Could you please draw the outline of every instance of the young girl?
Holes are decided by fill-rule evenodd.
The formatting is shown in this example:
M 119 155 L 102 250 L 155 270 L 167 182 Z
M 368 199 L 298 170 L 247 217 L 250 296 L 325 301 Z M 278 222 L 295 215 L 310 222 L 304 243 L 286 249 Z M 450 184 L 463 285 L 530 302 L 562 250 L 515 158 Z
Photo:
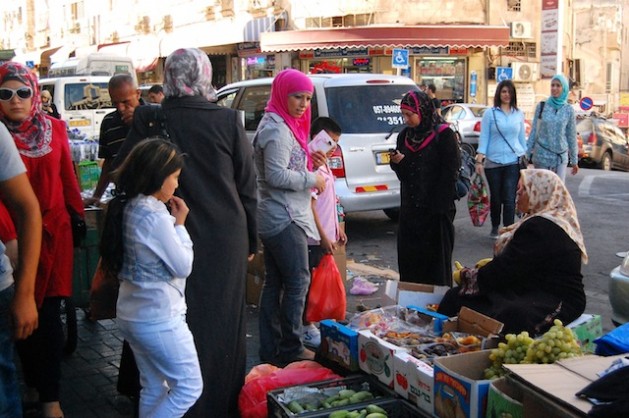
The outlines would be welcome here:
M 202 393 L 202 381 L 198 358 L 192 335 L 185 321 L 186 305 L 184 293 L 187 277 L 192 269 L 193 256 L 192 243 L 184 224 L 189 211 L 184 201 L 174 195 L 184 159 L 173 143 L 160 139 L 148 139 L 137 145 L 114 175 L 117 195 L 109 204 L 101 246 L 102 265 L 107 271 L 119 275 L 120 285 L 117 307 L 117 320 L 120 331 L 133 350 L 140 373 L 141 392 L 139 409 L 140 417 L 182 417 Z

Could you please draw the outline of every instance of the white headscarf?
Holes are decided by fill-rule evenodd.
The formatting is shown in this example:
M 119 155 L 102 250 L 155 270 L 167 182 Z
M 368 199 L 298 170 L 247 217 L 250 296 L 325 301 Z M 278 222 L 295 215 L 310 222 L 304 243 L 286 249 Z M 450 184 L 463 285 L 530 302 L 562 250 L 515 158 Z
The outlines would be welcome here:
M 163 88 L 165 97 L 202 96 L 211 101 L 216 101 L 216 93 L 212 85 L 212 68 L 211 63 L 207 55 L 199 49 L 195 48 L 183 48 L 174 51 L 167 58 L 165 62 L 164 75 L 164 83 Z

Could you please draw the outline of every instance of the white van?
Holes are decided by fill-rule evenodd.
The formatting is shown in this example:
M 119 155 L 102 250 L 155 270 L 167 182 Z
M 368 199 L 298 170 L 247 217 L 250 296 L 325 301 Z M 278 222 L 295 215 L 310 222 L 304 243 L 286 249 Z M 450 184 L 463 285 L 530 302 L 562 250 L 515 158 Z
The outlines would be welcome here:
M 393 219 L 398 217 L 400 202 L 400 183 L 389 165 L 389 149 L 396 147 L 397 134 L 405 125 L 399 106 L 402 96 L 410 90 L 418 90 L 417 85 L 409 77 L 377 74 L 318 74 L 309 76 L 314 85 L 314 93 L 311 105 L 313 119 L 319 116 L 329 116 L 338 122 L 343 131 L 337 149 L 328 162 L 336 179 L 334 188 L 346 212 L 382 210 Z M 217 92 L 218 104 L 241 111 L 248 136 L 252 139 L 264 112 L 270 94 L 272 78 L 264 78 L 233 83 L 222 88 Z
M 80 75 L 103 76 L 112 76 L 119 73 L 130 73 L 133 77 L 137 85 L 137 76 L 134 69 L 133 63 L 130 57 L 98 53 L 92 53 L 86 56 L 78 58 L 71 58 L 62 62 L 52 64 L 48 72 L 48 77 L 64 77 Z
M 115 110 L 112 105 L 108 90 L 109 76 L 73 76 L 71 77 L 48 78 L 39 80 L 40 89 L 49 91 L 53 97 L 53 101 L 59 113 L 70 129 L 76 128 L 89 139 L 98 139 L 101 123 L 105 115 Z

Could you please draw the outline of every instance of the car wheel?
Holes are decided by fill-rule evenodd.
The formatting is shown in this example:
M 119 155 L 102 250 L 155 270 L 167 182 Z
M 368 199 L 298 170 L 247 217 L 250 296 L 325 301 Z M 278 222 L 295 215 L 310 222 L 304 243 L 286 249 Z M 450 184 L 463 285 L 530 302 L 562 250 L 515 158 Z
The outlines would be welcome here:
M 612 156 L 610 152 L 609 151 L 604 153 L 601 159 L 599 166 L 602 170 L 606 171 L 610 171 L 612 168 Z
M 461 149 L 467 152 L 471 157 L 475 157 L 476 153 L 476 151 L 472 145 L 468 143 L 463 143 L 465 142 L 461 143 Z
M 400 212 L 399 208 L 394 208 L 392 209 L 384 209 L 383 211 L 388 218 L 394 221 L 398 221 Z

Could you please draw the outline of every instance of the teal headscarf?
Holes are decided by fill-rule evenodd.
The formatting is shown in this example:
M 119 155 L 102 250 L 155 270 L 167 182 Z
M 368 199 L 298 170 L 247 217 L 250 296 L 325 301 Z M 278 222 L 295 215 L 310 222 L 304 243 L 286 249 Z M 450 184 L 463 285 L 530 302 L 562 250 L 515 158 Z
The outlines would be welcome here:
M 569 92 L 569 85 L 568 81 L 564 75 L 560 74 L 556 74 L 551 81 L 557 80 L 561 83 L 562 87 L 562 91 L 559 97 L 553 97 L 552 95 L 548 98 L 548 102 L 554 109 L 558 109 L 566 104 L 567 99 Z

